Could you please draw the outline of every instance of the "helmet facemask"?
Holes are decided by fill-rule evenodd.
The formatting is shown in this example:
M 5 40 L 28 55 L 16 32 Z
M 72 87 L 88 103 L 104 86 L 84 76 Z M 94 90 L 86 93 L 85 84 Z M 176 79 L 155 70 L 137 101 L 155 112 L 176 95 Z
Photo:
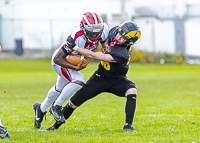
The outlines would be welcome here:
M 118 32 L 115 37 L 114 40 L 114 44 L 122 44 L 126 43 L 128 39 L 124 36 Z

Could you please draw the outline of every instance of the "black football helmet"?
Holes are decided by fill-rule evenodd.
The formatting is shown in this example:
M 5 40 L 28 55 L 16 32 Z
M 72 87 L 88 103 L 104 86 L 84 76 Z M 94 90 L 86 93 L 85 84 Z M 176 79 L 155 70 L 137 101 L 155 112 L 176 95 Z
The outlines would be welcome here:
M 139 27 L 134 22 L 130 21 L 125 21 L 127 22 L 124 22 L 119 26 L 118 31 L 121 35 L 127 39 L 127 41 L 123 44 L 127 44 L 132 45 L 140 38 L 141 33 Z

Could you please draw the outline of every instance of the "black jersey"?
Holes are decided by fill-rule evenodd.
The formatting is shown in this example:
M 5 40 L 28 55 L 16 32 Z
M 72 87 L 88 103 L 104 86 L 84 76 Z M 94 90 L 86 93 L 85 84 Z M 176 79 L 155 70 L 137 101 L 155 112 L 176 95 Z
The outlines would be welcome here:
M 109 78 L 126 78 L 126 75 L 128 71 L 129 67 L 130 50 L 130 46 L 124 45 L 122 44 L 118 45 L 116 44 L 111 46 L 111 52 L 110 54 L 117 63 L 113 63 L 101 61 L 99 64 L 99 68 L 97 69 L 97 73 L 98 73 L 103 76 Z M 118 29 L 118 27 L 113 27 L 109 32 L 108 39 L 109 37 L 109 44 L 111 45 L 112 42 L 114 42 L 114 37 L 116 36 Z

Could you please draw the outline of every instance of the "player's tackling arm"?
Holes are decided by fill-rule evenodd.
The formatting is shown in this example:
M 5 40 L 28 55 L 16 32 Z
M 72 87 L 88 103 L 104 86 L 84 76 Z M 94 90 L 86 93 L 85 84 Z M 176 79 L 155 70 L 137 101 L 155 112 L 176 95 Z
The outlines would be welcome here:
M 74 50 L 75 50 L 86 57 L 97 60 L 101 61 L 110 62 L 116 62 L 110 54 L 105 54 L 101 52 L 93 52 L 87 49 L 84 49 L 79 47 L 75 47 Z

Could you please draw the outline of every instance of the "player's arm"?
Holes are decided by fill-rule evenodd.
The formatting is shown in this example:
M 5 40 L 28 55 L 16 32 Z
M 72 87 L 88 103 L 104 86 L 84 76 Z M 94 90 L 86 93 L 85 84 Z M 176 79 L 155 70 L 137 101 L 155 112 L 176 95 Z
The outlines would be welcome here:
M 86 67 L 86 65 L 84 64 L 81 63 L 83 62 L 80 63 L 76 66 L 72 64 L 70 64 L 70 63 L 66 61 L 66 54 L 63 52 L 62 47 L 58 52 L 56 56 L 55 56 L 53 60 L 54 62 L 55 63 L 65 68 L 68 68 L 78 71 Z
M 102 48 L 101 49 L 103 53 L 107 54 L 111 52 L 111 48 L 108 43 L 108 39 L 109 40 L 108 38 L 104 43 L 100 43 L 102 44 Z
M 97 60 L 101 61 L 110 62 L 115 62 L 116 64 L 116 62 L 110 54 L 106 54 L 101 52 L 93 52 L 87 49 L 84 49 L 76 46 L 76 47 L 73 48 L 73 49 L 86 57 Z
M 116 62 L 110 54 L 108 54 L 100 52 L 93 52 L 87 49 L 81 48 L 76 45 L 72 37 L 70 35 L 68 38 L 68 42 L 69 40 L 71 44 L 67 46 L 69 47 L 69 48 L 74 50 L 80 53 L 80 54 L 85 56 L 85 57 L 97 60 L 109 62 Z

